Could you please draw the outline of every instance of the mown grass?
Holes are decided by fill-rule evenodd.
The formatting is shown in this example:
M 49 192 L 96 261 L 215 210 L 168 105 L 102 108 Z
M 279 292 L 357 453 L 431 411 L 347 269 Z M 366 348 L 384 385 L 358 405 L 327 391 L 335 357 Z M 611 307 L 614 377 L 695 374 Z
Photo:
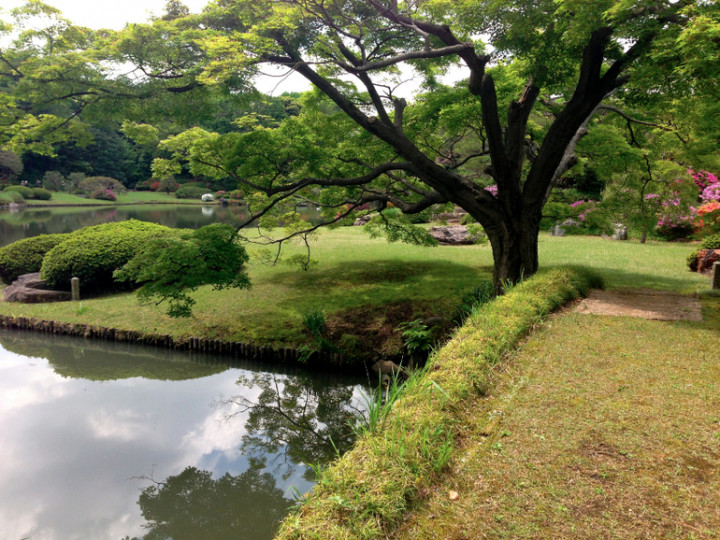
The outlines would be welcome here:
M 93 299 L 85 299 L 78 303 L 32 304 L 0 303 L 0 313 L 77 323 L 92 324 L 182 337 L 197 336 L 285 346 L 307 342 L 302 321 L 304 313 L 321 310 L 328 317 L 336 312 L 364 306 L 385 306 L 399 301 L 419 306 L 417 316 L 449 314 L 463 295 L 483 279 L 488 279 L 489 247 L 450 248 L 446 247 L 426 249 L 371 239 L 356 228 L 322 232 L 313 248 L 313 256 L 319 263 L 306 272 L 285 264 L 270 266 L 262 263 L 258 246 L 248 245 L 252 260 L 248 267 L 253 289 L 215 291 L 210 287 L 203 287 L 193 296 L 197 301 L 192 319 L 173 319 L 165 315 L 165 305 L 140 305 L 132 293 Z M 290 246 L 288 255 L 301 252 L 300 246 Z
M 534 277 L 497 299 L 476 309 L 450 342 L 433 356 L 425 371 L 411 378 L 402 396 L 394 405 L 381 430 L 371 430 L 359 439 L 354 448 L 320 475 L 312 496 L 283 523 L 277 538 L 383 538 L 399 523 L 410 505 L 429 489 L 450 458 L 460 426 L 460 411 L 480 394 L 486 392 L 492 367 L 506 354 L 545 316 L 568 300 L 576 297 L 600 282 L 597 276 L 585 271 L 556 269 Z
M 409 302 L 418 310 L 408 318 L 436 315 L 448 316 L 466 292 L 491 275 L 492 256 L 489 246 L 474 246 L 425 248 L 401 244 L 389 244 L 381 239 L 372 239 L 357 226 L 321 231 L 312 245 L 312 255 L 319 263 L 306 272 L 284 264 L 269 266 L 261 262 L 260 247 L 247 245 L 252 258 L 248 267 L 253 289 L 216 291 L 204 286 L 193 295 L 197 301 L 192 318 L 179 320 L 166 317 L 164 305 L 140 305 L 132 293 L 83 300 L 79 303 L 31 304 L 0 303 L 1 314 L 98 325 L 180 337 L 199 336 L 272 345 L 294 345 L 307 342 L 308 337 L 302 324 L 303 314 L 321 310 L 328 319 L 340 311 L 370 306 L 379 308 L 401 302 Z M 692 291 L 708 286 L 707 278 L 688 272 L 683 263 L 692 246 L 680 244 L 623 242 L 584 237 L 552 237 L 543 235 L 540 239 L 541 265 L 546 268 L 564 264 L 583 264 L 597 271 L 609 286 L 646 286 L 656 288 Z M 302 246 L 290 246 L 287 255 L 302 253 Z
M 703 297 L 705 323 L 671 322 L 567 313 L 555 318 L 527 341 L 518 354 L 494 369 L 490 394 L 466 405 L 457 439 L 458 451 L 453 455 L 448 471 L 405 518 L 396 538 L 718 538 L 720 511 L 717 502 L 720 491 L 720 355 L 718 351 L 720 300 Z M 458 493 L 457 501 L 449 497 L 450 491 Z
M 162 192 L 140 191 L 129 191 L 118 193 L 116 202 L 91 199 L 64 192 L 52 192 L 52 198 L 46 201 L 38 200 L 29 200 L 25 201 L 28 206 L 51 206 L 62 205 L 85 206 L 110 206 L 118 204 L 156 203 L 179 204 L 204 204 L 202 201 L 178 199 L 172 194 L 167 194 Z

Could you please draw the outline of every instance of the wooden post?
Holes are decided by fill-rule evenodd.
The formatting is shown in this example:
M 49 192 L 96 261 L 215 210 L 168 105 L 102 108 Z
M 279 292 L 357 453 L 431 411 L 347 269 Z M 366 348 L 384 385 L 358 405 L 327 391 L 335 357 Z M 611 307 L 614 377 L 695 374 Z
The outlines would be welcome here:
M 71 301 L 80 301 L 80 279 L 74 276 L 71 280 Z
M 720 261 L 713 263 L 712 270 L 712 289 L 720 289 Z

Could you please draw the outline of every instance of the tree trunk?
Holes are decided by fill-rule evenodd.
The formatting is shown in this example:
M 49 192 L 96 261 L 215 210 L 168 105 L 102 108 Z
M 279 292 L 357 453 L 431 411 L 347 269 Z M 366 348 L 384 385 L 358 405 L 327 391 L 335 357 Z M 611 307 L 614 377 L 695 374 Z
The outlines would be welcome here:
M 495 227 L 486 230 L 492 247 L 494 263 L 493 280 L 495 289 L 498 294 L 503 293 L 505 288 L 535 274 L 538 268 L 538 247 L 539 219 L 526 218 L 507 220 Z

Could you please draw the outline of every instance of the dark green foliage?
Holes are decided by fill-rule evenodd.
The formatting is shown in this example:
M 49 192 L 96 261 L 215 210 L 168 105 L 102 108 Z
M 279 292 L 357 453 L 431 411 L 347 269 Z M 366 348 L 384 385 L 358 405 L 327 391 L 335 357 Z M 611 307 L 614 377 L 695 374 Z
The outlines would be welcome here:
M 60 172 L 56 171 L 47 171 L 43 176 L 42 182 L 45 187 L 52 190 L 56 191 L 60 191 L 63 187 L 65 183 L 65 178 Z
M 199 199 L 205 194 L 210 192 L 207 188 L 194 186 L 182 185 L 175 193 L 176 198 L 181 199 Z
M 33 188 L 32 190 L 33 194 L 33 198 L 37 200 L 49 200 L 52 198 L 52 194 L 49 190 L 42 188 Z
M 113 272 L 124 265 L 134 256 L 143 249 L 149 241 L 160 236 L 168 236 L 174 234 L 174 230 L 160 225 L 134 220 L 117 223 L 110 223 L 81 229 L 72 234 L 68 239 L 48 252 L 42 264 L 41 275 L 51 287 L 59 289 L 69 289 L 71 277 L 79 277 L 82 291 L 92 293 L 110 290 L 118 288 L 118 283 L 113 280 Z
M 23 274 L 39 271 L 45 254 L 60 243 L 71 236 L 67 234 L 56 234 L 54 235 L 41 235 L 17 241 L 0 249 L 0 278 L 4 283 L 9 284 Z
M 28 187 L 16 185 L 6 187 L 4 191 L 9 192 L 17 192 L 26 200 L 32 199 L 34 194 L 32 189 Z
M 385 236 L 389 242 L 402 242 L 416 245 L 429 246 L 435 246 L 439 243 L 429 234 L 427 230 L 411 223 L 407 215 L 402 214 L 398 208 L 388 208 L 372 218 L 365 226 L 365 230 L 373 237 Z
M 688 255 L 686 262 L 691 271 L 697 271 L 697 257 L 699 249 L 720 249 L 720 233 L 709 236 L 706 238 L 699 244 L 699 248 Z
M 227 224 L 211 224 L 191 233 L 163 236 L 145 242 L 142 249 L 122 268 L 115 272 L 115 279 L 141 285 L 137 295 L 141 301 L 169 302 L 168 315 L 175 317 L 189 317 L 195 301 L 188 295 L 202 285 L 211 284 L 216 290 L 230 287 L 247 288 L 251 285 L 243 267 L 248 259 L 245 249 L 238 243 L 235 229 Z

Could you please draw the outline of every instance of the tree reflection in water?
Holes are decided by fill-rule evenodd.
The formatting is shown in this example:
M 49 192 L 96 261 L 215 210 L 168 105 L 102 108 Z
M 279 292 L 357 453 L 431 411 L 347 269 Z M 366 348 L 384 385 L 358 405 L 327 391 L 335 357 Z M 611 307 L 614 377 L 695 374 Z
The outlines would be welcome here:
M 241 378 L 237 384 L 262 389 L 259 397 L 254 402 L 243 395 L 236 396 L 223 403 L 235 405 L 236 411 L 231 416 L 243 413 L 248 413 L 242 445 L 244 454 L 264 463 L 268 456 L 274 456 L 275 469 L 284 468 L 283 479 L 291 476 L 298 464 L 324 465 L 350 448 L 355 438 L 353 427 L 365 419 L 367 413 L 361 406 L 355 391 L 358 387 L 331 380 L 323 380 L 309 376 L 283 377 L 270 373 L 255 373 L 250 376 Z M 303 476 L 309 481 L 314 481 L 314 469 L 307 467 Z
M 138 501 L 144 517 L 147 521 L 148 532 L 143 536 L 143 540 L 194 540 L 214 538 L 219 539 L 270 539 L 293 501 L 286 499 L 271 474 L 251 468 L 238 476 L 224 475 L 214 480 L 211 472 L 188 467 L 181 473 L 143 489 Z
M 250 468 L 238 476 L 225 475 L 214 479 L 211 472 L 188 467 L 181 473 L 143 489 L 138 501 L 148 530 L 143 540 L 191 540 L 213 538 L 263 539 L 272 537 L 280 521 L 286 514 L 292 503 L 276 485 L 276 480 L 280 475 L 285 480 L 291 477 L 299 465 L 327 463 L 350 448 L 354 440 L 354 426 L 365 419 L 366 414 L 356 393 L 358 386 L 308 375 L 282 376 L 270 373 L 255 373 L 238 379 L 237 384 L 247 389 L 259 389 L 260 393 L 256 401 L 240 395 L 216 403 L 216 407 L 227 407 L 233 410 L 225 416 L 229 420 L 240 414 L 247 415 L 241 449 L 250 462 Z M 307 481 L 314 482 L 314 469 L 303 465 L 303 476 Z

